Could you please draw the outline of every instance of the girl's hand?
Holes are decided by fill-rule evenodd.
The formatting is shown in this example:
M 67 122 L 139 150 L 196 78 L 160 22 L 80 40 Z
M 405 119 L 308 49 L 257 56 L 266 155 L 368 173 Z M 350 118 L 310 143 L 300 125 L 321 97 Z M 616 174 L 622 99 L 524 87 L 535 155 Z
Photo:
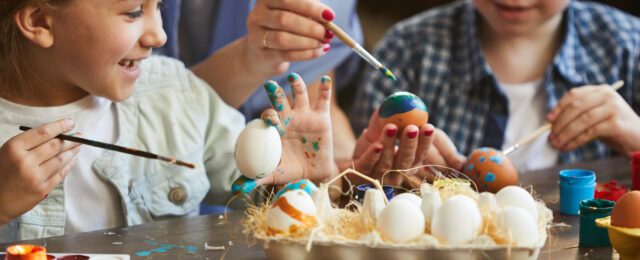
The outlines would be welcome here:
M 377 110 L 372 114 L 368 127 L 360 136 L 357 141 L 353 157 L 355 169 L 377 179 L 381 179 L 385 172 L 393 169 L 402 170 L 408 169 L 422 164 L 426 158 L 427 153 L 433 142 L 433 135 L 435 128 L 430 124 L 424 124 L 420 127 L 413 125 L 408 126 L 398 135 L 398 127 L 393 124 L 387 124 L 382 129 Z M 384 184 L 396 186 L 401 185 L 404 179 L 402 175 L 396 172 L 391 172 L 384 177 Z M 358 184 L 362 182 L 360 178 L 353 176 L 349 176 L 354 184 Z M 417 170 L 405 172 L 410 175 L 416 174 Z M 396 142 L 399 138 L 399 146 L 396 146 Z
M 273 107 L 263 112 L 262 119 L 268 124 L 276 127 L 280 133 L 283 145 L 281 162 L 274 172 L 266 177 L 255 181 L 259 185 L 272 184 L 276 185 L 302 179 L 309 179 L 313 181 L 322 181 L 331 176 L 335 176 L 338 171 L 333 159 L 333 149 L 330 113 L 330 106 L 332 83 L 331 78 L 324 76 L 321 80 L 318 99 L 315 103 L 314 107 L 310 107 L 306 85 L 298 74 L 291 74 L 288 78 L 293 90 L 292 106 L 288 101 L 282 88 L 274 81 L 269 81 L 264 85 Z
M 552 129 L 549 139 L 553 147 L 563 151 L 573 150 L 595 139 L 599 138 L 616 151 L 629 157 L 633 151 L 640 150 L 640 127 L 640 118 L 618 93 L 610 85 L 601 85 L 599 86 L 586 86 L 572 89 L 561 98 L 557 106 L 547 115 L 547 119 L 552 123 Z
M 69 171 L 79 150 L 79 143 L 67 142 L 54 138 L 58 135 L 73 130 L 74 124 L 70 119 L 64 119 L 37 127 L 15 136 L 2 145 L 0 149 L 0 193 L 0 226 L 30 210 L 46 197 L 64 178 Z
M 283 73 L 288 69 L 290 61 L 299 61 L 313 59 L 323 55 L 330 49 L 328 43 L 334 34 L 325 29 L 319 21 L 330 22 L 334 17 L 334 12 L 327 6 L 316 0 L 258 0 L 254 8 L 249 15 L 247 20 L 248 34 L 246 40 L 246 49 L 243 59 L 250 73 L 261 75 L 277 75 Z

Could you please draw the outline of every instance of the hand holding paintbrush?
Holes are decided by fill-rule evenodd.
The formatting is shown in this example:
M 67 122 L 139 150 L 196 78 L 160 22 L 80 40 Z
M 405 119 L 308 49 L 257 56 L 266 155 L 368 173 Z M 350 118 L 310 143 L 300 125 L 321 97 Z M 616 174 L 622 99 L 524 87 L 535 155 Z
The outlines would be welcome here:
M 515 151 L 521 147 L 531 142 L 541 135 L 549 131 L 552 127 L 551 123 L 547 123 L 539 128 L 532 132 L 528 135 L 522 138 L 517 141 L 512 145 L 502 150 L 503 155 L 507 155 Z M 624 85 L 624 81 L 617 81 L 611 86 L 614 91 L 618 90 Z
M 350 47 L 351 47 L 353 51 L 366 61 L 372 66 L 383 73 L 387 77 L 393 80 L 397 80 L 396 79 L 395 75 L 388 69 L 384 66 L 374 57 L 368 52 L 359 44 L 333 22 L 321 22 L 327 29 L 331 31 L 342 41 Z

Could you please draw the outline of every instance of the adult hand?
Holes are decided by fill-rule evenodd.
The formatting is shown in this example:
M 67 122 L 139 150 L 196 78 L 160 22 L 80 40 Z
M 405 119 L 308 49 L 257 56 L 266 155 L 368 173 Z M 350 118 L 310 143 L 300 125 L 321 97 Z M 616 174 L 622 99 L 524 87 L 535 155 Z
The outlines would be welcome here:
M 43 125 L 19 134 L 8 140 L 0 149 L 0 206 L 0 225 L 6 224 L 10 220 L 23 214 L 34 207 L 48 195 L 64 178 L 69 171 L 79 150 L 79 144 L 60 140 L 54 137 L 60 134 L 73 130 L 74 124 L 70 119 L 65 119 Z
M 244 54 L 245 66 L 249 69 L 249 73 L 276 75 L 283 73 L 287 70 L 291 61 L 299 61 L 317 58 L 329 50 L 328 42 L 333 37 L 333 33 L 325 29 L 319 21 L 328 22 L 334 20 L 334 13 L 332 9 L 317 0 L 258 0 L 254 8 L 249 15 L 247 22 L 248 31 L 247 40 L 247 50 Z
M 586 86 L 572 89 L 561 98 L 557 106 L 547 115 L 547 119 L 552 123 L 552 129 L 549 138 L 551 145 L 559 150 L 566 151 L 572 150 L 593 140 L 599 138 L 613 149 L 620 153 L 630 157 L 632 152 L 640 149 L 640 127 L 640 118 L 618 93 L 610 85 L 600 85 L 598 86 Z
M 357 141 L 353 157 L 355 169 L 377 179 L 382 179 L 384 174 L 383 182 L 390 185 L 399 186 L 404 180 L 403 175 L 397 172 L 391 172 L 385 175 L 389 170 L 406 170 L 422 164 L 433 141 L 433 135 L 435 128 L 431 125 L 425 123 L 419 127 L 415 125 L 409 125 L 398 135 L 398 127 L 393 124 L 388 124 L 383 127 L 378 116 L 378 112 L 376 109 L 369 120 L 369 125 L 360 136 Z M 363 181 L 359 178 L 354 176 L 350 176 L 351 182 L 357 184 Z M 406 174 L 413 175 L 417 170 L 407 171 Z M 396 147 L 396 142 L 399 138 L 399 146 Z
M 336 175 L 338 170 L 333 159 L 333 143 L 331 127 L 330 108 L 332 81 L 328 76 L 322 77 L 319 93 L 313 107 L 310 106 L 306 85 L 297 74 L 290 74 L 289 79 L 293 92 L 293 104 L 290 104 L 281 87 L 275 81 L 269 81 L 264 85 L 273 107 L 263 112 L 262 119 L 269 125 L 275 126 L 281 134 L 283 147 L 281 160 L 276 170 L 271 174 L 255 182 L 259 185 L 271 184 L 278 185 L 302 179 L 309 179 L 317 182 Z

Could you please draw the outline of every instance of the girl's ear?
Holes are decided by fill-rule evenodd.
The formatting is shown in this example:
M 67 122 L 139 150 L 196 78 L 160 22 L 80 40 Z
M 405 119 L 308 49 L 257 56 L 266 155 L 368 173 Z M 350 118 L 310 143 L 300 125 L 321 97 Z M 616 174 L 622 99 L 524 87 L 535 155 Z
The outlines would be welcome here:
M 45 6 L 34 4 L 35 5 L 30 5 L 18 11 L 14 17 L 14 22 L 24 37 L 33 43 L 43 48 L 48 48 L 52 46 L 54 42 L 54 38 L 52 28 L 52 24 L 53 18 L 49 10 L 47 10 Z

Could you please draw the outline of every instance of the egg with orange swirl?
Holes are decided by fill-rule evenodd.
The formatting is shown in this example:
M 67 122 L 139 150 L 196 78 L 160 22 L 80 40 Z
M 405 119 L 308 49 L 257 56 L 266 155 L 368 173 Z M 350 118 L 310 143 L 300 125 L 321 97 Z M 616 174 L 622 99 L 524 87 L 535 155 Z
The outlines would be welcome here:
M 317 225 L 316 215 L 317 211 L 315 204 L 311 196 L 306 192 L 300 189 L 288 191 L 279 196 L 267 210 L 266 214 L 267 234 L 271 236 L 275 235 L 294 236 L 301 235 L 301 231 L 308 229 Z
M 34 245 L 23 244 L 21 245 L 15 245 L 7 247 L 5 259 L 8 260 L 47 260 L 46 248 Z
M 387 124 L 394 123 L 398 128 L 400 134 L 407 125 L 415 125 L 419 127 L 428 122 L 429 112 L 427 107 L 420 97 L 408 92 L 396 92 L 385 99 L 381 105 L 378 114 L 383 128 Z
M 485 147 L 474 150 L 468 158 L 464 165 L 464 174 L 470 178 L 476 185 L 479 192 L 487 191 L 495 193 L 504 187 L 511 185 L 517 185 L 518 181 L 518 176 L 515 168 L 508 157 L 502 154 L 502 152 L 494 149 Z

